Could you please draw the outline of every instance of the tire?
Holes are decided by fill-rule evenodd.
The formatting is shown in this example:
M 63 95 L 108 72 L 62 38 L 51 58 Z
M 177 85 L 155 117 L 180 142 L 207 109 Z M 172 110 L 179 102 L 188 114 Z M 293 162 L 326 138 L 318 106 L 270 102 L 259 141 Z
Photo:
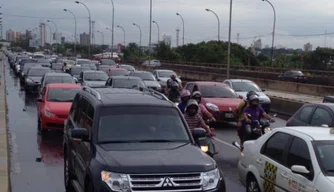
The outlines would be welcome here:
M 246 192 L 261 192 L 260 186 L 259 185 L 256 179 L 253 175 L 249 175 L 251 176 L 248 176 L 246 186 Z
M 41 121 L 39 117 L 38 118 L 38 125 L 37 123 L 38 128 L 38 132 L 41 134 L 45 134 L 47 131 L 43 129 Z
M 72 181 L 74 177 L 70 170 L 68 157 L 67 152 L 65 147 L 64 154 L 64 183 L 66 192 L 73 192 L 75 191 L 71 183 L 71 179 Z

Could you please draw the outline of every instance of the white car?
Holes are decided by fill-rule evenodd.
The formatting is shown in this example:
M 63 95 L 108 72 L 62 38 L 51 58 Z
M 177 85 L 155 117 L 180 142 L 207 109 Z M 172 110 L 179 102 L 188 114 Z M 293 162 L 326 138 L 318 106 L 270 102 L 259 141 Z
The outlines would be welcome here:
M 160 61 L 158 60 L 149 60 L 151 61 L 147 60 L 143 63 L 142 62 L 142 66 L 155 67 L 160 67 L 161 65 Z
M 240 179 L 246 186 L 246 191 L 270 191 L 281 192 L 286 191 L 314 192 L 326 192 L 333 191 L 334 187 L 334 129 L 326 127 L 286 127 L 275 129 L 256 140 L 252 141 L 246 141 L 244 144 L 244 149 L 238 164 L 238 170 Z
M 246 99 L 246 96 L 249 91 L 254 91 L 259 95 L 260 103 L 263 109 L 268 113 L 270 112 L 270 108 L 271 102 L 270 98 L 264 93 L 264 90 L 263 90 L 254 82 L 250 80 L 242 79 L 226 79 L 223 83 L 227 84 L 230 87 L 240 96 L 245 99 Z

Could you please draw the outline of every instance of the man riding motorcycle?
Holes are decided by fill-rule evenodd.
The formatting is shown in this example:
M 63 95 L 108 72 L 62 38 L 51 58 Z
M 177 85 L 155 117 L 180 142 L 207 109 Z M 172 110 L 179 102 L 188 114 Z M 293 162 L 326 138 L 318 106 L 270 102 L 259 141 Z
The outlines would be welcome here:
M 185 109 L 187 105 L 187 103 L 191 97 L 191 95 L 189 91 L 185 89 L 183 91 L 182 89 L 181 96 L 181 101 L 178 105 L 178 107 L 183 114 L 185 111 Z
M 180 96 L 179 84 L 176 82 L 172 82 L 171 84 L 171 88 L 168 95 L 168 99 L 172 101 L 173 102 L 180 102 L 180 98 L 181 94 Z
M 246 99 L 242 100 L 244 101 L 240 103 L 235 112 L 235 116 L 237 121 L 237 131 L 240 141 L 241 146 L 243 142 L 243 124 L 244 117 L 243 119 L 243 112 L 245 108 L 249 105 L 249 99 L 251 95 L 259 95 L 254 91 L 249 91 L 246 96 Z
M 211 134 L 211 132 L 210 127 L 206 125 L 204 121 L 198 112 L 199 108 L 197 101 L 193 99 L 190 99 L 187 103 L 187 104 L 184 115 L 186 121 L 190 129 L 192 130 L 199 127 L 204 128 L 207 132 L 207 133 Z
M 178 84 L 179 90 L 182 90 L 182 86 L 180 82 L 176 79 L 176 75 L 172 75 L 171 74 L 170 79 L 167 80 L 166 84 L 166 88 L 165 93 L 169 94 L 169 93 L 172 88 L 173 82 L 176 82 Z
M 261 106 L 259 106 L 259 96 L 254 94 L 249 96 L 249 106 L 246 107 L 243 112 L 243 116 L 244 120 L 243 121 L 243 138 L 245 133 L 244 134 L 245 129 L 249 129 L 250 131 L 250 124 L 254 121 L 260 121 L 262 117 L 263 118 L 267 119 L 272 122 L 276 122 L 275 121 L 271 116 L 267 114 Z M 241 146 L 243 145 L 244 139 L 243 140 Z
M 214 122 L 217 120 L 214 117 L 206 108 L 201 102 L 202 96 L 200 92 L 198 91 L 194 91 L 192 95 L 192 99 L 196 100 L 199 106 L 199 111 L 198 111 L 202 118 L 204 119 L 208 119 Z

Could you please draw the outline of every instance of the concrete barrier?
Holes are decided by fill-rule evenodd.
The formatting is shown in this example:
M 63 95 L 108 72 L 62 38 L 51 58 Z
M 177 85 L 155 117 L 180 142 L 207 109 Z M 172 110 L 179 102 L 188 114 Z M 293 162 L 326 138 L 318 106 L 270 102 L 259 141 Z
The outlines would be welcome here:
M 248 79 L 253 81 L 257 83 L 261 88 L 287 92 L 303 94 L 318 96 L 323 96 L 334 95 L 334 87 L 330 86 L 326 86 L 306 84 L 290 82 L 279 81 L 256 78 L 239 76 L 230 75 L 230 78 Z M 174 69 L 175 72 L 182 77 L 190 80 L 207 81 L 223 81 L 226 79 L 226 75 L 224 74 L 209 72 L 211 73 L 205 72 L 194 71 L 186 70 Z M 136 66 L 138 70 L 143 70 L 152 71 L 153 68 L 144 67 L 140 66 Z

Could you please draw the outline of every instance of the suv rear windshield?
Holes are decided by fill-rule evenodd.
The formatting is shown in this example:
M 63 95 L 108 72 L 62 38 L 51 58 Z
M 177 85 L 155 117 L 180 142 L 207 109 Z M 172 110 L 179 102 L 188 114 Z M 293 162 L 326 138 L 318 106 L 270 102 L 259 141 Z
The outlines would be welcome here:
M 74 77 L 68 76 L 48 76 L 50 77 L 46 77 L 45 82 L 45 84 L 56 83 L 75 83 L 74 79 L 72 78 Z
M 129 74 L 130 73 L 126 70 L 112 70 L 108 72 L 108 75 L 111 76 L 125 76 Z
M 93 63 L 89 60 L 78 60 L 77 63 L 77 64 L 81 65 L 79 64 L 91 64 Z
M 84 73 L 84 80 L 89 81 L 106 81 L 108 79 L 108 75 L 104 72 L 95 72 L 91 73 Z
M 91 69 L 87 67 L 72 67 L 71 70 L 71 74 L 74 75 L 79 75 L 81 72 L 86 71 Z
M 175 108 L 159 107 L 146 107 L 138 106 L 130 107 L 121 106 L 119 107 L 107 107 L 101 108 L 101 115 L 99 121 L 98 141 L 101 143 L 109 143 L 146 142 L 190 142 L 190 139 L 180 115 Z
M 136 72 L 132 75 L 138 77 L 146 81 L 155 81 L 155 79 L 153 75 L 154 74 L 152 74 L 148 72 Z
M 101 65 L 116 65 L 115 61 L 114 61 L 110 59 L 101 59 Z
M 45 69 L 39 68 L 35 69 L 31 68 L 30 69 L 28 73 L 28 76 L 35 77 L 41 77 L 47 73 L 52 72 L 51 69 Z

